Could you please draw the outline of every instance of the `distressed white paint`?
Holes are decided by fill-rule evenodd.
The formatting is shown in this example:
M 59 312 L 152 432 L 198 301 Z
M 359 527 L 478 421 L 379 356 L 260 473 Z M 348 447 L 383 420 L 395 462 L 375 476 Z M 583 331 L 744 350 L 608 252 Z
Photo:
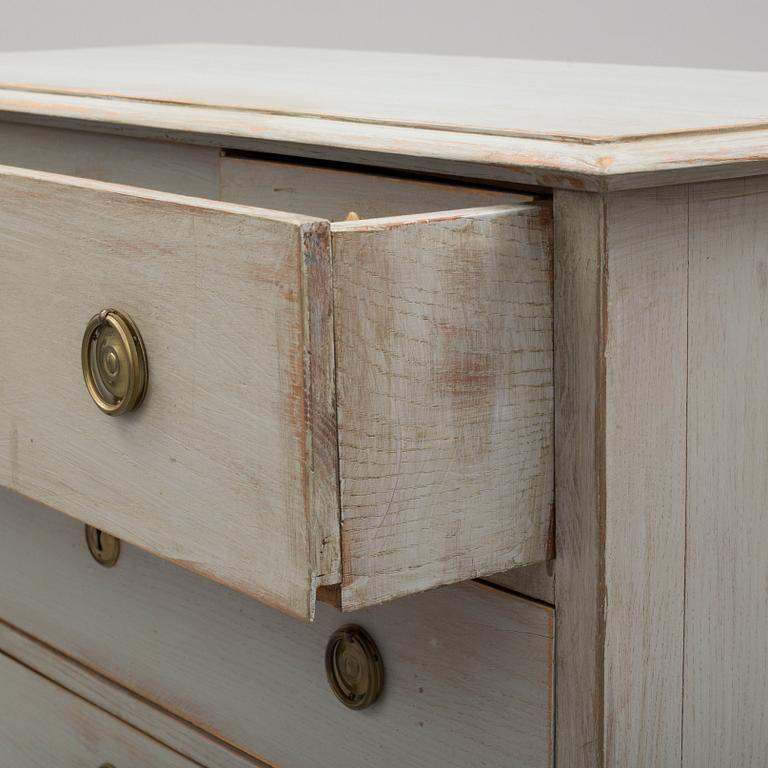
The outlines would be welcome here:
M 688 517 L 687 521 L 684 746 L 684 768 L 708 765 L 761 768 L 768 753 L 768 663 L 765 656 L 768 633 L 768 561 L 766 554 L 768 531 L 768 178 L 701 185 L 692 190 L 690 229 L 690 333 L 688 431 Z
M 550 248 L 549 208 L 541 203 L 337 224 L 333 234 L 336 257 L 335 300 L 341 308 L 336 341 L 339 352 L 343 503 L 339 506 L 329 222 L 315 219 L 6 167 L 0 176 L 3 288 L 0 382 L 8 405 L 0 415 L 0 483 L 299 616 L 312 618 L 316 585 L 345 583 L 344 607 L 349 609 L 546 558 L 551 503 L 552 439 Z M 144 337 L 150 361 L 150 391 L 137 413 L 113 420 L 100 413 L 86 396 L 79 368 L 79 338 L 89 316 L 107 305 L 132 314 Z M 397 311 L 383 315 L 377 328 L 355 324 L 359 267 L 370 258 L 394 265 L 388 288 Z M 419 454 L 422 476 L 408 493 L 410 468 L 392 465 L 392 454 L 374 452 L 362 463 L 353 455 L 360 432 L 371 419 L 383 426 L 379 440 Z M 397 419 L 387 398 L 363 400 L 375 376 L 396 383 L 403 365 L 418 402 L 405 403 Z M 365 526 L 367 497 L 374 501 L 381 523 Z M 421 274 L 421 296 L 410 296 L 409 280 Z M 340 513 L 344 522 L 345 575 L 340 560 Z M 30 356 L 21 340 L 38 339 L 40 354 Z M 380 334 L 384 361 L 366 357 L 377 349 L 374 335 Z M 384 476 L 402 495 L 381 490 Z M 435 303 L 433 291 L 446 291 L 447 303 Z M 444 339 L 436 354 L 427 353 L 436 337 Z M 392 497 L 388 512 L 381 504 L 382 493 Z M 421 301 L 418 317 L 407 309 Z
M 210 199 L 219 199 L 219 151 L 214 147 L 135 138 L 41 126 L 26 125 L 18 123 L 0 122 L 0 164 L 122 184 Z
M 553 605 L 555 601 L 555 560 L 549 560 L 543 562 L 515 568 L 489 576 L 488 581 L 524 595 Z
M 484 765 L 488 768 L 549 768 L 552 745 L 552 699 L 553 609 L 475 583 L 449 587 L 346 615 L 319 604 L 315 624 L 304 624 L 235 592 L 125 545 L 116 567 L 107 570 L 93 561 L 85 547 L 82 524 L 0 489 L 0 559 L 3 575 L 0 614 L 8 621 L 170 711 L 268 763 L 295 768 L 389 768 L 393 765 L 450 768 Z M 383 697 L 364 713 L 348 710 L 335 699 L 326 681 L 323 658 L 326 642 L 334 630 L 350 621 L 366 627 L 382 651 L 386 677 Z
M 122 722 L 132 726 L 198 764 L 207 768 L 267 768 L 266 764 L 256 762 L 239 751 L 230 748 L 225 743 L 200 729 L 193 727 L 148 700 L 137 695 L 58 651 L 53 647 L 0 620 L 0 652 L 99 708 L 115 716 Z M 81 762 L 72 768 L 80 768 Z
M 764 97 L 768 76 L 764 73 L 558 62 L 313 49 L 191 44 L 0 53 L 0 85 L 6 88 L 80 94 L 163 103 L 174 103 L 373 123 L 514 136 L 553 137 L 569 141 L 604 141 L 685 132 L 766 126 L 768 118 Z
M 687 187 L 596 195 L 561 192 L 555 196 L 556 291 L 555 378 L 560 387 L 556 395 L 556 465 L 558 517 L 555 593 L 558 628 L 557 659 L 557 761 L 572 768 L 663 768 L 681 763 L 683 580 L 685 552 L 685 450 L 688 205 Z
M 0 110 L 17 121 L 56 118 L 70 125 L 233 147 L 339 159 L 448 174 L 578 189 L 618 189 L 765 173 L 768 169 L 768 75 L 756 72 L 720 72 L 682 69 L 232 46 L 187 45 L 0 54 Z
M 422 589 L 546 559 L 552 510 L 553 462 L 551 239 L 551 207 L 546 203 L 332 224 L 341 497 L 343 520 L 341 606 L 348 610 Z
M 51 765 L 60 768 L 75 768 L 108 764 L 118 766 L 153 766 L 157 768 L 196 768 L 196 764 L 141 733 L 125 723 L 0 653 L 0 763 L 9 768 L 44 768 Z
M 687 306 L 688 240 L 688 188 L 683 186 L 618 193 L 606 198 L 605 355 L 604 553 L 605 605 L 604 686 L 604 745 L 606 766 L 628 768 L 663 768 L 680 765 L 681 735 L 686 486 Z
M 338 581 L 338 510 L 330 337 L 323 344 L 323 330 L 330 327 L 328 271 L 329 226 L 320 220 L 5 167 L 0 172 L 0 357 L 0 393 L 0 484 L 47 503 L 75 517 L 304 618 L 312 616 L 315 580 Z M 108 418 L 93 405 L 84 387 L 80 363 L 80 339 L 91 314 L 112 305 L 132 315 L 149 351 L 149 394 L 139 410 L 124 417 Z M 312 292 L 306 290 L 306 272 L 311 272 Z

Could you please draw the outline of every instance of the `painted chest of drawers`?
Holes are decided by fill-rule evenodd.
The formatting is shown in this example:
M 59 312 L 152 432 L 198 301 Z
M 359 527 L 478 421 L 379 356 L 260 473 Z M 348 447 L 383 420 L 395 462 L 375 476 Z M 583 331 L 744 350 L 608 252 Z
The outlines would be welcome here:
M 768 676 L 764 660 L 768 425 L 765 384 L 768 373 L 768 79 L 766 75 L 363 53 L 194 45 L 0 55 L 0 714 L 0 763 L 11 766 L 432 766 L 760 766 L 768 744 L 761 719 Z

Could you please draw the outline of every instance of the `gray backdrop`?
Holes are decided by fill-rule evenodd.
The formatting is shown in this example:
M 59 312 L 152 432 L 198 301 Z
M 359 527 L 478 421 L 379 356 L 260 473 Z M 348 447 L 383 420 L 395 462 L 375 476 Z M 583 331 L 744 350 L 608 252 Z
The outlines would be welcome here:
M 0 50 L 190 41 L 227 42 L 533 58 L 768 70 L 768 0 L 716 3 L 711 0 L 514 0 L 378 0 L 323 2 L 319 0 L 283 0 L 279 3 L 245 0 L 3 0 L 0 27 Z

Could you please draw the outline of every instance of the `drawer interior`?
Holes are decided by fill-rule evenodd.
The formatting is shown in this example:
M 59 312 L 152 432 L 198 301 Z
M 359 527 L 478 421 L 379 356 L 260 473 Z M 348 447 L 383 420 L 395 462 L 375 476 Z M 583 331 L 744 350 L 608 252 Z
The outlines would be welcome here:
M 533 198 L 527 193 L 448 178 L 439 179 L 349 163 L 295 158 L 286 155 L 246 153 L 206 146 L 168 142 L 61 128 L 0 122 L 0 164 L 20 167 L 110 182 L 312 216 L 334 221 L 344 221 L 352 211 L 361 219 L 368 219 L 529 201 Z
M 320 217 L 334 222 L 352 219 L 373 219 L 431 212 L 527 202 L 533 199 L 529 194 L 444 179 L 433 179 L 340 163 L 311 161 L 268 155 L 259 156 L 223 151 L 220 164 L 220 200 Z

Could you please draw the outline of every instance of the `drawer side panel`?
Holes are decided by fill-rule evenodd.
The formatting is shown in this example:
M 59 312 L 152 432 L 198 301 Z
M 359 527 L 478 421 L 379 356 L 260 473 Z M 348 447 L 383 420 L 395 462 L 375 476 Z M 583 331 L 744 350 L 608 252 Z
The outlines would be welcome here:
M 343 560 L 342 607 L 347 611 L 413 592 L 546 559 L 553 498 L 553 335 L 551 206 L 544 202 L 332 225 L 333 245 Z

